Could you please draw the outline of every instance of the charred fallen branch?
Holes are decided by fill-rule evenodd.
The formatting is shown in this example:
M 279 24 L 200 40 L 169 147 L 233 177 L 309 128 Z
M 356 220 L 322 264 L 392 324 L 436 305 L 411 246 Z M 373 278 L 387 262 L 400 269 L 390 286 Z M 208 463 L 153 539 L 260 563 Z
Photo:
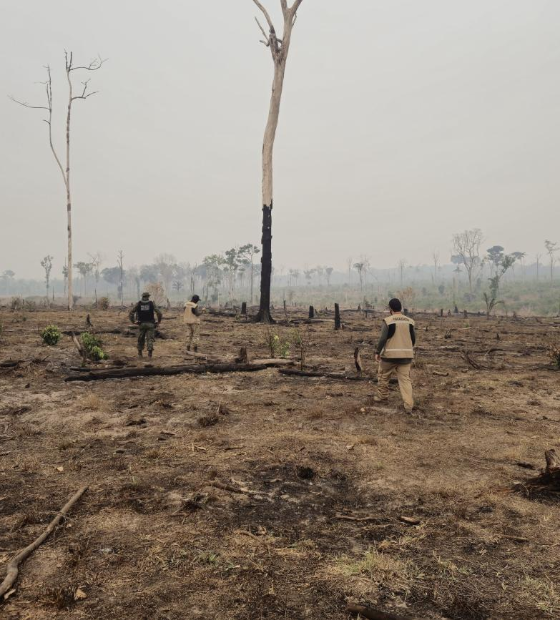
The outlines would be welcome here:
M 407 618 L 390 613 L 379 611 L 362 605 L 354 604 L 348 604 L 346 611 L 351 614 L 360 616 L 369 620 L 411 620 Z
M 226 373 L 233 372 L 253 372 L 260 371 L 279 366 L 282 360 L 262 360 L 267 363 L 257 364 L 258 363 L 249 364 L 223 364 L 187 365 L 182 365 L 163 367 L 149 366 L 128 368 L 101 370 L 94 370 L 73 375 L 70 375 L 65 378 L 65 382 L 76 381 L 90 381 L 110 379 L 116 379 L 149 376 L 170 376 L 184 374 Z
M 6 576 L 4 580 L 0 585 L 0 600 L 6 596 L 10 591 L 18 576 L 19 570 L 19 566 L 46 540 L 64 518 L 74 505 L 82 496 L 86 492 L 87 488 L 82 486 L 62 508 L 40 536 L 29 545 L 14 556 L 7 565 L 6 570 Z
M 373 378 L 353 375 L 348 375 L 341 373 L 332 373 L 316 371 L 304 371 L 292 369 L 279 369 L 280 374 L 290 376 L 325 378 L 338 380 L 359 381 L 376 381 Z

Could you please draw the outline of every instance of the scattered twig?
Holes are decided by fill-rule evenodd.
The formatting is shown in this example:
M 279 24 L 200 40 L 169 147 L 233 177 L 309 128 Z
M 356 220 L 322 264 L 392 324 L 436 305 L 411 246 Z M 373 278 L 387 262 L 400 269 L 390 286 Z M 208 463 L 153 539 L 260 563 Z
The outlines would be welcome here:
M 366 523 L 370 523 L 378 521 L 378 517 L 361 517 L 340 513 L 336 513 L 335 516 L 336 519 L 355 522 Z M 389 527 L 391 524 L 378 524 L 377 527 L 383 528 Z
M 82 496 L 86 491 L 88 487 L 81 487 L 64 506 L 39 537 L 33 542 L 14 556 L 7 565 L 6 576 L 0 587 L 0 598 L 4 598 L 15 582 L 18 576 L 20 564 L 28 558 L 49 536 L 55 529 L 74 505 Z

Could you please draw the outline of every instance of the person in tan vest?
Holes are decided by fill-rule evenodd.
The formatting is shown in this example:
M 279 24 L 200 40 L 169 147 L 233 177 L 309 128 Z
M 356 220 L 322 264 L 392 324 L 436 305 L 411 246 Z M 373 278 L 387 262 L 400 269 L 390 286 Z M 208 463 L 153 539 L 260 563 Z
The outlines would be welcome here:
M 186 325 L 189 333 L 188 338 L 187 351 L 191 351 L 191 346 L 194 346 L 194 352 L 196 353 L 198 349 L 200 322 L 200 312 L 198 305 L 200 299 L 198 295 L 194 295 L 189 302 L 186 303 L 183 317 L 183 321 Z
M 378 391 L 373 400 L 377 402 L 384 402 L 388 400 L 389 392 L 389 381 L 392 374 L 396 374 L 406 413 L 412 412 L 414 405 L 412 385 L 410 377 L 410 372 L 414 354 L 414 347 L 416 340 L 413 320 L 402 314 L 402 305 L 399 299 L 394 298 L 389 301 L 390 316 L 384 319 L 380 338 L 377 345 L 375 360 L 379 362 L 378 373 Z

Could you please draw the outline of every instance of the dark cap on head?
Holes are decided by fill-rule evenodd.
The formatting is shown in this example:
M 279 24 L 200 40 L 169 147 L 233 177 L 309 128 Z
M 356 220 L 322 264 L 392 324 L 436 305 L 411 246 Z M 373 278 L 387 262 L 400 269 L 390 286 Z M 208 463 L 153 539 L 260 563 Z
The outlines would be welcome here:
M 201 298 L 197 295 L 194 295 L 191 300 L 194 303 L 198 303 L 200 299 Z
M 150 293 L 148 292 L 143 292 L 142 295 L 142 299 L 149 299 L 150 297 Z
M 402 309 L 402 305 L 399 299 L 395 298 L 394 298 L 389 301 L 389 308 L 395 312 L 400 312 Z

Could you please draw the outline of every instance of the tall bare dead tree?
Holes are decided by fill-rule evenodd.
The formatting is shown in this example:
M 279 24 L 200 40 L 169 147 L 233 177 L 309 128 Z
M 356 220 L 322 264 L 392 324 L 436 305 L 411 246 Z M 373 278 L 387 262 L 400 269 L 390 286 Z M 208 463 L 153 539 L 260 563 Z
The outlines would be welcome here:
M 435 284 L 436 281 L 438 276 L 438 272 L 440 267 L 440 256 L 438 251 L 434 250 L 432 253 L 432 258 L 434 265 L 434 276 L 433 280 Z
M 289 52 L 293 27 L 297 18 L 297 12 L 303 0 L 295 0 L 290 8 L 287 0 L 280 0 L 284 24 L 282 38 L 278 37 L 273 22 L 267 9 L 257 0 L 253 0 L 255 4 L 263 14 L 269 29 L 268 36 L 258 19 L 256 19 L 264 38 L 261 42 L 270 49 L 274 67 L 274 73 L 268 118 L 264 135 L 262 157 L 262 207 L 263 211 L 262 232 L 262 244 L 260 296 L 260 307 L 255 321 L 266 323 L 272 322 L 270 311 L 272 268 L 272 230 L 273 186 L 273 154 L 274 144 L 278 123 L 287 60 Z
M 46 105 L 31 105 L 26 102 L 10 97 L 15 103 L 28 108 L 45 110 L 47 114 L 45 121 L 48 126 L 49 145 L 57 165 L 62 175 L 66 191 L 68 250 L 67 262 L 68 266 L 67 280 L 68 284 L 68 307 L 70 311 L 73 307 L 72 248 L 72 204 L 70 174 L 70 152 L 71 119 L 73 102 L 80 99 L 85 100 L 99 91 L 88 92 L 89 79 L 82 82 L 82 91 L 75 96 L 72 78 L 72 72 L 81 70 L 90 72 L 100 69 L 104 62 L 100 57 L 93 60 L 87 65 L 73 66 L 73 53 L 65 52 L 65 71 L 68 84 L 68 95 L 66 117 L 66 159 L 64 167 L 54 145 L 52 128 L 53 106 L 53 94 L 51 70 L 49 65 L 45 66 L 47 73 L 47 80 L 41 84 L 45 86 Z
M 117 262 L 119 270 L 119 283 L 118 287 L 121 304 L 121 308 L 125 307 L 124 306 L 124 254 L 122 250 L 119 250 L 117 257 Z
M 556 260 L 555 255 L 558 250 L 559 250 L 558 246 L 558 242 L 553 242 L 549 240 L 545 240 L 545 246 L 546 250 L 549 255 L 550 265 L 550 278 L 552 282 L 554 271 L 554 265 Z
M 47 307 L 51 306 L 50 305 L 49 299 L 50 277 L 53 264 L 53 256 L 48 255 L 41 260 L 41 265 L 45 272 L 46 295 L 46 299 Z
M 480 247 L 484 237 L 480 229 L 476 228 L 471 230 L 467 230 L 453 235 L 453 250 L 457 264 L 463 264 L 467 272 L 469 287 L 469 291 L 473 293 L 473 281 L 483 266 L 483 263 L 480 258 Z

